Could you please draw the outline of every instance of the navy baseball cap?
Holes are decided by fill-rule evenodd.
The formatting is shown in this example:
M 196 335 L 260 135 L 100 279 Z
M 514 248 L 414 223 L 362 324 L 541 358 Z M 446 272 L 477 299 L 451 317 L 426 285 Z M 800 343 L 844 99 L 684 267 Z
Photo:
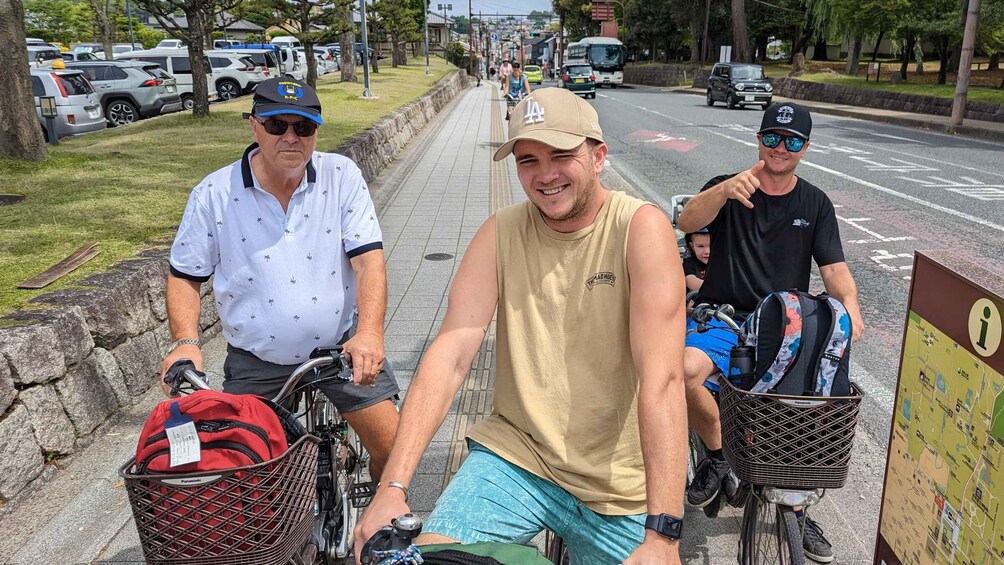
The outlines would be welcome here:
M 287 76 L 269 79 L 259 84 L 255 90 L 252 105 L 251 113 L 257 116 L 266 117 L 284 114 L 293 114 L 302 116 L 315 122 L 319 125 L 323 124 L 320 102 L 314 89 L 302 82 Z
M 809 111 L 802 106 L 788 102 L 783 103 L 774 103 L 765 110 L 762 120 L 761 127 L 758 133 L 779 130 L 790 132 L 807 140 L 810 134 L 812 126 L 812 121 Z

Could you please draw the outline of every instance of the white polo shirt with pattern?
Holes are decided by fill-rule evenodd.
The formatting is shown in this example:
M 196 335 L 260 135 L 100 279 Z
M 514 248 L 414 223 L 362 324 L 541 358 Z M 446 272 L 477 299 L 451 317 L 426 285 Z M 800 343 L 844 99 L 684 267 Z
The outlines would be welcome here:
M 245 152 L 242 159 L 207 176 L 192 191 L 170 254 L 170 271 L 175 276 L 204 283 L 215 273 L 213 288 L 224 337 L 230 345 L 250 352 L 265 361 L 286 365 L 303 363 L 315 347 L 335 345 L 351 326 L 355 300 L 355 278 L 349 259 L 382 247 L 382 234 L 367 186 L 357 165 L 346 156 L 330 153 L 313 152 L 301 185 L 295 190 L 285 212 L 276 198 L 261 188 L 252 171 L 249 158 L 259 149 L 253 143 Z

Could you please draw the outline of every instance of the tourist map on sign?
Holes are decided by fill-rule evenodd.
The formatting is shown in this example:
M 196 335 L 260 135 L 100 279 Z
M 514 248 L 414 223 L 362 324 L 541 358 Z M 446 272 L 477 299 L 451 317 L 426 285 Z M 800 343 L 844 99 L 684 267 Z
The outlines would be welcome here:
M 882 518 L 881 533 L 903 563 L 908 565 L 935 564 L 967 565 L 1004 563 L 1004 387 L 1004 377 L 912 311 L 908 320 L 890 449 Z

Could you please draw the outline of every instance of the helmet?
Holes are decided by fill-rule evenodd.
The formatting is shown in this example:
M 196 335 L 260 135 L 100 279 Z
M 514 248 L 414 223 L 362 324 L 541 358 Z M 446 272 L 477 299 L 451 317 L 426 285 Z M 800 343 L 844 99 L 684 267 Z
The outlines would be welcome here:
M 694 234 L 708 234 L 710 233 L 707 227 L 703 227 L 699 229 L 692 232 L 686 233 L 684 237 L 685 242 L 688 246 L 691 242 L 691 236 Z

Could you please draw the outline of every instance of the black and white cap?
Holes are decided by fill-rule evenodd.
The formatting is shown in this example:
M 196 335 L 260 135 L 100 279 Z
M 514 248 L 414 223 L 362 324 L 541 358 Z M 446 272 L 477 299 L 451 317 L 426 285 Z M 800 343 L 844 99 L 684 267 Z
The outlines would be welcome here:
M 763 116 L 759 133 L 778 130 L 787 131 L 808 140 L 812 126 L 812 121 L 809 111 L 802 106 L 788 102 L 783 103 L 775 103 L 768 107 Z

